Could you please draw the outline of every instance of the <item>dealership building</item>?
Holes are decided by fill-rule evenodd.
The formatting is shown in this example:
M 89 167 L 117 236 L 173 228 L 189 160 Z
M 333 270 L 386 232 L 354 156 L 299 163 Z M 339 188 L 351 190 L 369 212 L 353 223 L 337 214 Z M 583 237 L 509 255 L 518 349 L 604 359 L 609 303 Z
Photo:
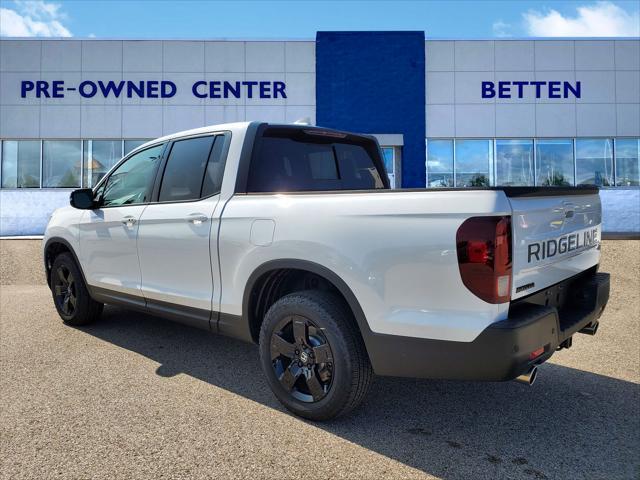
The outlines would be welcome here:
M 0 39 L 0 236 L 41 234 L 53 209 L 67 204 L 70 190 L 94 185 L 117 160 L 148 139 L 204 125 L 253 120 L 281 123 L 300 121 L 322 126 L 376 135 L 382 146 L 391 183 L 395 188 L 468 187 L 514 185 L 542 186 L 595 184 L 600 186 L 605 232 L 640 232 L 640 39 L 532 39 L 446 40 L 425 38 L 424 32 L 318 32 L 314 41 Z

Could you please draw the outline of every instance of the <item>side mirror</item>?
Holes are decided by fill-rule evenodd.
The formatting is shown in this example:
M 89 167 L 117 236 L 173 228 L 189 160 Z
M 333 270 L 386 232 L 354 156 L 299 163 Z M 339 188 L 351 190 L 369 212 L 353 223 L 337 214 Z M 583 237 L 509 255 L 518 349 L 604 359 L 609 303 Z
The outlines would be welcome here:
M 78 189 L 71 192 L 70 199 L 70 205 L 75 208 L 80 209 L 92 209 L 95 207 L 93 197 L 93 191 L 89 187 L 84 189 Z

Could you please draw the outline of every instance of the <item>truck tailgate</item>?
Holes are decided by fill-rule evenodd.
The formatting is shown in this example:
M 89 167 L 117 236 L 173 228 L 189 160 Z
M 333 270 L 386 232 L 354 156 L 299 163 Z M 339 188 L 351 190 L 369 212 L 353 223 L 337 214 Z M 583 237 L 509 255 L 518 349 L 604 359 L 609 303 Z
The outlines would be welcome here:
M 512 300 L 528 295 L 573 276 L 597 264 L 600 256 L 601 222 L 601 205 L 597 190 L 587 191 L 574 190 L 569 196 L 566 189 L 559 189 L 556 195 L 547 189 L 541 194 L 535 195 L 511 196 L 507 193 L 512 209 L 513 255 L 513 269 Z

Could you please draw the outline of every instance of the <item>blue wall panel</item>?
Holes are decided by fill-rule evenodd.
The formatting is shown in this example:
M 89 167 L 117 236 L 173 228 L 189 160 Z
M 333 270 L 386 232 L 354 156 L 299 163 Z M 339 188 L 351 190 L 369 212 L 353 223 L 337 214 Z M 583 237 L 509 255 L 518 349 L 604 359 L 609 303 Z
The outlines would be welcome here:
M 404 142 L 401 177 L 403 187 L 425 187 L 425 45 L 424 32 L 318 32 L 316 44 L 316 117 L 317 125 L 363 133 L 404 134 Z

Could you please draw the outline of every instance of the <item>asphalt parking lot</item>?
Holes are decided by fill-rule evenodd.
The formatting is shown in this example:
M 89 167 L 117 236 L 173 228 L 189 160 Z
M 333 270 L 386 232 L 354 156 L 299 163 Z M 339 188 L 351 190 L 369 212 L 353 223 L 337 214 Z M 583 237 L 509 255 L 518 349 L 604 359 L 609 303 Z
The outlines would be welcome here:
M 2 479 L 33 478 L 328 478 L 555 479 L 632 479 L 640 476 L 640 241 L 604 241 L 602 270 L 612 272 L 612 296 L 596 337 L 577 335 L 572 349 L 560 352 L 541 368 L 536 385 L 532 389 L 516 383 L 478 383 L 376 378 L 363 406 L 348 417 L 327 423 L 308 422 L 288 414 L 273 397 L 261 375 L 256 347 L 153 317 L 108 306 L 101 321 L 90 328 L 65 327 L 57 315 L 42 276 L 39 241 L 5 240 L 0 242 L 0 470 Z

